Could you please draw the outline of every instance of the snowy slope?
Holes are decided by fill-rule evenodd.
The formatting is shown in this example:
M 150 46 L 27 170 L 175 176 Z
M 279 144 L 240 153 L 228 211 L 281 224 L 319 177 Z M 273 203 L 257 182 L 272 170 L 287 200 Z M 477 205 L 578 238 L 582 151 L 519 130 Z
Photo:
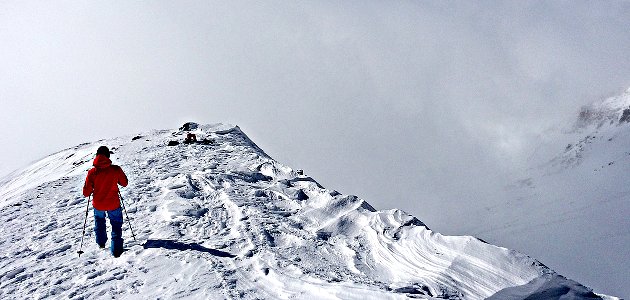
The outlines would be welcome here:
M 167 147 L 169 141 L 182 141 L 187 132 L 183 130 L 163 130 L 80 145 L 54 154 L 0 180 L 0 299 L 47 298 L 84 299 L 88 298 L 163 299 L 182 298 L 205 299 L 401 299 L 410 298 L 433 299 L 524 299 L 530 296 L 539 299 L 598 299 L 588 288 L 563 277 L 528 256 L 466 236 L 444 236 L 427 228 L 420 220 L 399 210 L 377 211 L 360 198 L 324 188 L 314 180 L 274 161 L 260 149 L 236 126 L 216 124 L 200 126 L 192 131 L 201 139 L 209 139 L 211 144 L 181 144 Z M 108 145 L 114 153 L 111 158 L 126 171 L 131 184 L 122 191 L 138 241 L 133 241 L 126 222 L 124 227 L 127 251 L 117 260 L 93 243 L 91 211 L 82 257 L 77 257 L 86 202 L 81 193 L 81 184 L 99 145 Z
M 525 250 L 559 272 L 588 285 L 593 284 L 598 289 L 624 297 L 630 297 L 630 191 L 630 102 L 630 89 L 624 93 L 583 107 L 576 119 L 575 125 L 564 132 L 558 132 L 551 140 L 557 144 L 557 156 L 548 156 L 546 162 L 530 170 L 525 178 L 506 190 L 505 202 L 482 208 L 472 213 L 477 221 L 471 228 L 477 228 L 470 233 L 490 242 L 498 242 L 515 249 Z

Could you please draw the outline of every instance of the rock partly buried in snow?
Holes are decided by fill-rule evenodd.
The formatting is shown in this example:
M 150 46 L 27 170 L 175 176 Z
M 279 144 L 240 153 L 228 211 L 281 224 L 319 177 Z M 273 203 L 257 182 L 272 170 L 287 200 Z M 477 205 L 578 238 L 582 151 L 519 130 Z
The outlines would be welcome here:
M 622 115 L 619 120 L 619 123 L 626 123 L 630 122 L 630 108 L 627 108 L 623 110 Z
M 184 124 L 178 129 L 181 131 L 193 131 L 199 128 L 199 124 L 192 122 L 188 122 Z
M 0 181 L 0 221 L 3 225 L 0 235 L 2 278 L 0 298 L 106 298 L 285 299 L 292 298 L 353 299 L 483 299 L 489 297 L 500 299 L 535 299 L 550 298 L 590 299 L 599 297 L 587 288 L 563 277 L 528 256 L 465 236 L 444 236 L 431 230 L 416 218 L 399 210 L 378 211 L 360 198 L 324 188 L 314 180 L 274 161 L 259 148 L 236 126 L 220 124 L 192 126 L 186 128 L 215 141 L 209 145 L 167 146 L 168 142 L 182 131 L 165 130 L 142 133 L 143 139 L 119 138 L 82 145 L 51 155 Z M 124 169 L 131 182 L 123 193 L 138 240 L 130 240 L 127 221 L 124 226 L 127 251 L 115 260 L 93 243 L 92 223 L 89 219 L 83 254 L 79 259 L 75 253 L 80 242 L 85 205 L 80 194 L 84 178 L 97 147 L 103 143 L 119 150 L 111 158 Z

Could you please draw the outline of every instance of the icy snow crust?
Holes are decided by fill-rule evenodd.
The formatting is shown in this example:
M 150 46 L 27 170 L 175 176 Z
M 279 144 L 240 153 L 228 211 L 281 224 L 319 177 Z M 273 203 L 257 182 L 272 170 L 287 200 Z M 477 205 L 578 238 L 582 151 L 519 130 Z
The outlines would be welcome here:
M 427 228 L 420 220 L 399 210 L 377 211 L 360 198 L 324 188 L 312 179 L 274 161 L 252 142 L 236 125 L 213 124 L 200 126 L 193 131 L 199 139 L 213 140 L 209 145 L 191 144 L 167 145 L 171 140 L 183 141 L 187 131 L 164 130 L 84 144 L 54 154 L 0 180 L 0 299 L 56 298 L 195 299 L 403 299 L 483 299 L 495 295 L 493 299 L 521 299 L 553 295 L 574 299 L 599 298 L 588 289 L 559 275 L 528 256 L 466 236 L 444 236 Z M 128 174 L 130 185 L 121 191 L 138 240 L 133 242 L 126 219 L 123 227 L 126 251 L 120 258 L 113 258 L 93 242 L 93 216 L 90 210 L 82 256 L 77 258 L 86 204 L 81 189 L 86 172 L 91 166 L 93 154 L 101 144 L 113 150 L 112 159 Z

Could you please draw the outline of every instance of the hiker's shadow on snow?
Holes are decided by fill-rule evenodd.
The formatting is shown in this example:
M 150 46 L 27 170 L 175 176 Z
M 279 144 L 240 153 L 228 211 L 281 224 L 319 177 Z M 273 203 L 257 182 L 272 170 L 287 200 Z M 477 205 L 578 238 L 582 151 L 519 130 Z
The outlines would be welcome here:
M 155 248 L 160 248 L 176 250 L 193 250 L 208 253 L 215 256 L 233 258 L 237 256 L 226 252 L 214 249 L 207 248 L 200 245 L 196 243 L 185 243 L 179 242 L 172 240 L 147 240 L 147 242 L 143 245 L 144 249 Z

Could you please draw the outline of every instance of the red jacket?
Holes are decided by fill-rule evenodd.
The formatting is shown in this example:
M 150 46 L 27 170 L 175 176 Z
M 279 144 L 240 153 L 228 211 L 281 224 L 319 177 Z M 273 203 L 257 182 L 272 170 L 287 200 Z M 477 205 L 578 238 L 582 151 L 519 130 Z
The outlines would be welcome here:
M 95 168 L 89 169 L 83 189 L 84 196 L 87 197 L 93 194 L 93 205 L 96 210 L 113 210 L 120 207 L 120 202 L 118 192 L 118 183 L 122 186 L 127 186 L 128 182 L 126 175 L 119 166 L 113 165 L 110 159 L 103 155 L 97 155 L 93 163 Z

